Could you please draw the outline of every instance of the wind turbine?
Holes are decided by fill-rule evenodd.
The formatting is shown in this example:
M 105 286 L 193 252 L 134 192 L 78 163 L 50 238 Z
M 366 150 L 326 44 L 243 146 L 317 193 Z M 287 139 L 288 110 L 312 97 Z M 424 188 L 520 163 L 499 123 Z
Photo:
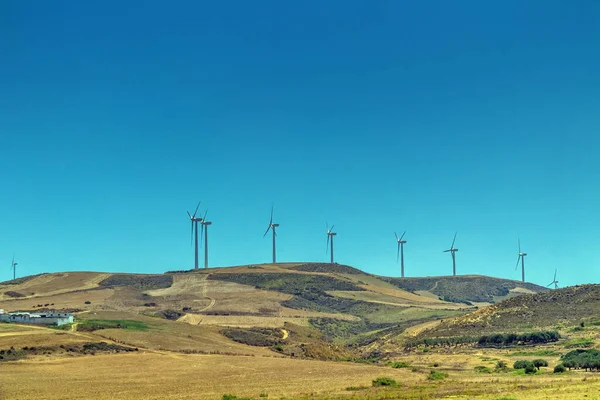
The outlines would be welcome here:
M 401 277 L 404 278 L 404 254 L 403 247 L 407 240 L 403 240 L 404 234 L 405 236 L 406 231 L 404 231 L 404 232 L 399 239 L 395 231 L 394 233 L 398 244 L 398 246 L 397 263 L 399 258 L 400 258 L 401 262 Z
M 446 252 L 450 252 L 452 257 L 453 265 L 453 276 L 456 276 L 456 263 L 455 252 L 459 251 L 458 250 L 457 248 L 454 248 L 455 241 L 457 234 L 457 232 L 456 232 L 451 246 L 450 249 L 443 251 Z
M 191 223 L 191 242 L 194 238 L 194 230 L 195 232 L 195 264 L 194 268 L 197 269 L 199 268 L 198 259 L 198 222 L 202 222 L 202 218 L 196 218 L 196 214 L 200 205 L 200 202 L 199 202 L 193 214 L 193 215 L 188 212 L 190 211 L 186 211 L 190 219 Z
M 201 223 L 204 229 L 203 231 L 204 233 L 205 254 L 204 264 L 205 264 L 204 268 L 207 269 L 208 267 L 208 226 L 213 224 L 210 222 L 206 220 L 207 212 L 208 211 L 206 211 L 203 218 L 201 219 Z M 201 234 L 202 236 L 202 231 Z
M 546 286 L 549 287 L 552 285 L 554 285 L 554 289 L 558 289 L 558 281 L 556 279 L 557 271 L 555 268 L 555 272 L 553 281 L 549 284 Z
M 266 237 L 267 233 L 271 230 L 272 230 L 272 253 L 273 264 L 277 263 L 276 262 L 276 228 L 279 227 L 279 224 L 274 224 L 273 221 L 273 204 L 271 210 L 270 221 L 268 227 L 268 228 L 262 238 Z
M 518 248 L 519 250 L 517 262 L 515 268 L 515 272 L 517 269 L 519 264 L 519 260 L 521 262 L 522 272 L 522 281 L 524 284 L 525 280 L 525 276 L 524 259 L 526 255 L 527 257 L 527 253 L 525 253 L 521 252 L 520 242 L 520 238 L 518 241 Z
M 333 232 L 334 225 L 330 228 L 329 229 L 328 224 L 326 224 L 327 230 L 327 239 L 326 254 L 330 246 L 330 261 L 332 265 L 334 262 L 334 237 L 338 234 Z
M 16 267 L 18 264 L 14 259 L 14 254 L 13 257 L 11 264 L 11 268 L 13 269 L 13 280 L 16 279 Z

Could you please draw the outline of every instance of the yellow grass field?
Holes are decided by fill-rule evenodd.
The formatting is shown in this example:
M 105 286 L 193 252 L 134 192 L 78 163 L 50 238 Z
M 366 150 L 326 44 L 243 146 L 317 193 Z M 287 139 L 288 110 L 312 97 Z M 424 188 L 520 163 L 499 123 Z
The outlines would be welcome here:
M 468 368 L 477 363 L 477 357 L 435 357 L 441 364 L 439 369 L 450 375 L 445 381 L 433 382 L 427 380 L 430 358 L 408 359 L 422 366 L 416 371 L 360 364 L 301 360 L 287 358 L 210 355 L 192 355 L 169 353 L 142 352 L 133 354 L 83 356 L 68 358 L 43 358 L 3 363 L 0 384 L 2 398 L 27 400 L 32 399 L 219 399 L 225 394 L 255 398 L 266 395 L 270 398 L 322 398 L 355 396 L 352 399 L 425 399 L 432 398 L 493 400 L 503 398 L 512 398 L 520 400 L 545 399 L 598 399 L 600 380 L 595 374 L 579 372 L 560 375 L 549 373 L 527 377 L 505 374 L 483 375 L 470 372 Z M 371 381 L 379 377 L 389 377 L 398 381 L 401 387 L 385 389 L 371 388 Z M 348 391 L 347 387 L 364 387 L 364 391 Z M 460 364 L 467 369 L 456 369 Z

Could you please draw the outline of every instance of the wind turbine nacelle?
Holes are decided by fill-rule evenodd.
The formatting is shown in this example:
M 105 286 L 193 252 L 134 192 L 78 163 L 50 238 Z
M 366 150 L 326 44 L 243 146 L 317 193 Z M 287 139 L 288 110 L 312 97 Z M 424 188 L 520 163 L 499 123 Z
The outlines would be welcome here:
M 212 222 L 202 222 L 203 225 L 212 225 Z
M 272 224 L 271 226 L 275 228 L 281 226 L 278 224 Z
M 328 235 L 331 236 L 335 236 L 338 234 L 336 233 L 329 232 Z

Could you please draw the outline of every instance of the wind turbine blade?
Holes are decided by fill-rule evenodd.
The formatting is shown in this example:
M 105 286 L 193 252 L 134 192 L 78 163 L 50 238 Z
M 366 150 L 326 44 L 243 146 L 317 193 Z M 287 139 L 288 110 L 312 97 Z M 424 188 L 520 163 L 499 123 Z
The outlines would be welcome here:
M 400 238 L 401 241 L 406 233 L 406 231 L 404 231 Z
M 555 269 L 554 280 L 556 282 L 557 269 Z
M 194 212 L 193 216 L 195 217 L 201 202 L 199 200 L 199 202 Z
M 545 286 L 548 287 L 549 287 L 555 283 L 553 282 L 551 283 Z
M 452 243 L 451 248 L 452 250 L 454 247 L 455 241 L 457 234 L 457 232 L 456 232 Z
M 401 246 L 400 242 L 398 242 L 397 257 L 397 262 L 399 261 L 400 251 L 400 246 Z
M 273 216 L 274 206 L 273 204 L 271 208 L 270 220 L 269 224 L 272 224 L 273 220 Z
M 333 232 L 334 226 L 333 224 L 331 228 L 330 227 L 330 232 Z
M 270 223 L 264 235 L 263 234 L 263 238 L 266 237 L 266 236 L 271 228 L 272 226 Z
M 326 223 L 326 227 L 328 234 L 330 231 L 327 221 Z
M 326 252 L 326 254 L 328 254 L 329 246 L 330 236 L 328 233 L 327 237 Z
M 206 218 L 208 210 L 206 210 L 203 219 L 202 217 L 202 221 L 206 222 Z
M 188 212 L 190 211 L 186 211 L 186 212 L 190 219 L 192 219 L 192 215 Z
M 395 231 L 394 233 L 395 237 L 398 242 L 400 240 L 397 235 Z
M 521 258 L 521 255 L 519 254 L 518 258 L 516 263 L 515 270 L 516 271 L 519 265 L 519 262 Z
M 518 240 L 518 245 L 519 255 L 521 252 L 520 241 L 520 237 Z
M 194 230 L 194 222 L 195 221 L 191 220 L 191 240 L 190 244 L 192 245 L 193 244 Z

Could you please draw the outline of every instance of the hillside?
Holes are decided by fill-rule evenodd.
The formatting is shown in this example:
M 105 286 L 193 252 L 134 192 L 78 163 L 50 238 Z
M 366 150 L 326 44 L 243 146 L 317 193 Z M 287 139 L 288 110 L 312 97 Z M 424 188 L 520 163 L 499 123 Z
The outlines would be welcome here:
M 464 303 L 494 303 L 515 296 L 525 293 L 535 293 L 547 291 L 548 289 L 544 287 L 529 283 L 477 275 L 465 275 L 463 276 L 429 277 L 417 278 L 381 278 L 386 281 L 404 290 L 420 295 L 437 297 L 446 301 Z
M 477 334 L 503 332 L 517 332 L 576 325 L 600 318 L 600 285 L 581 285 L 543 292 L 536 294 L 528 294 L 508 299 L 465 315 L 444 320 L 434 328 L 424 332 L 422 336 L 435 337 L 458 336 L 465 336 Z
M 68 310 L 75 313 L 79 321 L 93 320 L 116 321 L 134 320 L 143 322 L 147 328 L 135 332 L 119 328 L 122 324 L 111 323 L 91 331 L 93 335 L 144 348 L 208 352 L 233 351 L 250 354 L 266 352 L 301 355 L 312 358 L 362 357 L 362 346 L 377 340 L 389 329 L 398 332 L 416 325 L 425 324 L 462 315 L 473 310 L 470 300 L 492 300 L 543 289 L 534 285 L 479 276 L 399 279 L 375 276 L 346 265 L 319 263 L 280 263 L 242 266 L 193 271 L 174 271 L 163 274 L 117 274 L 86 272 L 72 272 L 38 275 L 0 283 L 0 308 L 10 311 Z M 280 330 L 286 331 L 286 339 L 277 336 Z M 202 345 L 189 338 L 203 338 Z M 308 347 L 298 348 L 299 342 L 308 343 Z

